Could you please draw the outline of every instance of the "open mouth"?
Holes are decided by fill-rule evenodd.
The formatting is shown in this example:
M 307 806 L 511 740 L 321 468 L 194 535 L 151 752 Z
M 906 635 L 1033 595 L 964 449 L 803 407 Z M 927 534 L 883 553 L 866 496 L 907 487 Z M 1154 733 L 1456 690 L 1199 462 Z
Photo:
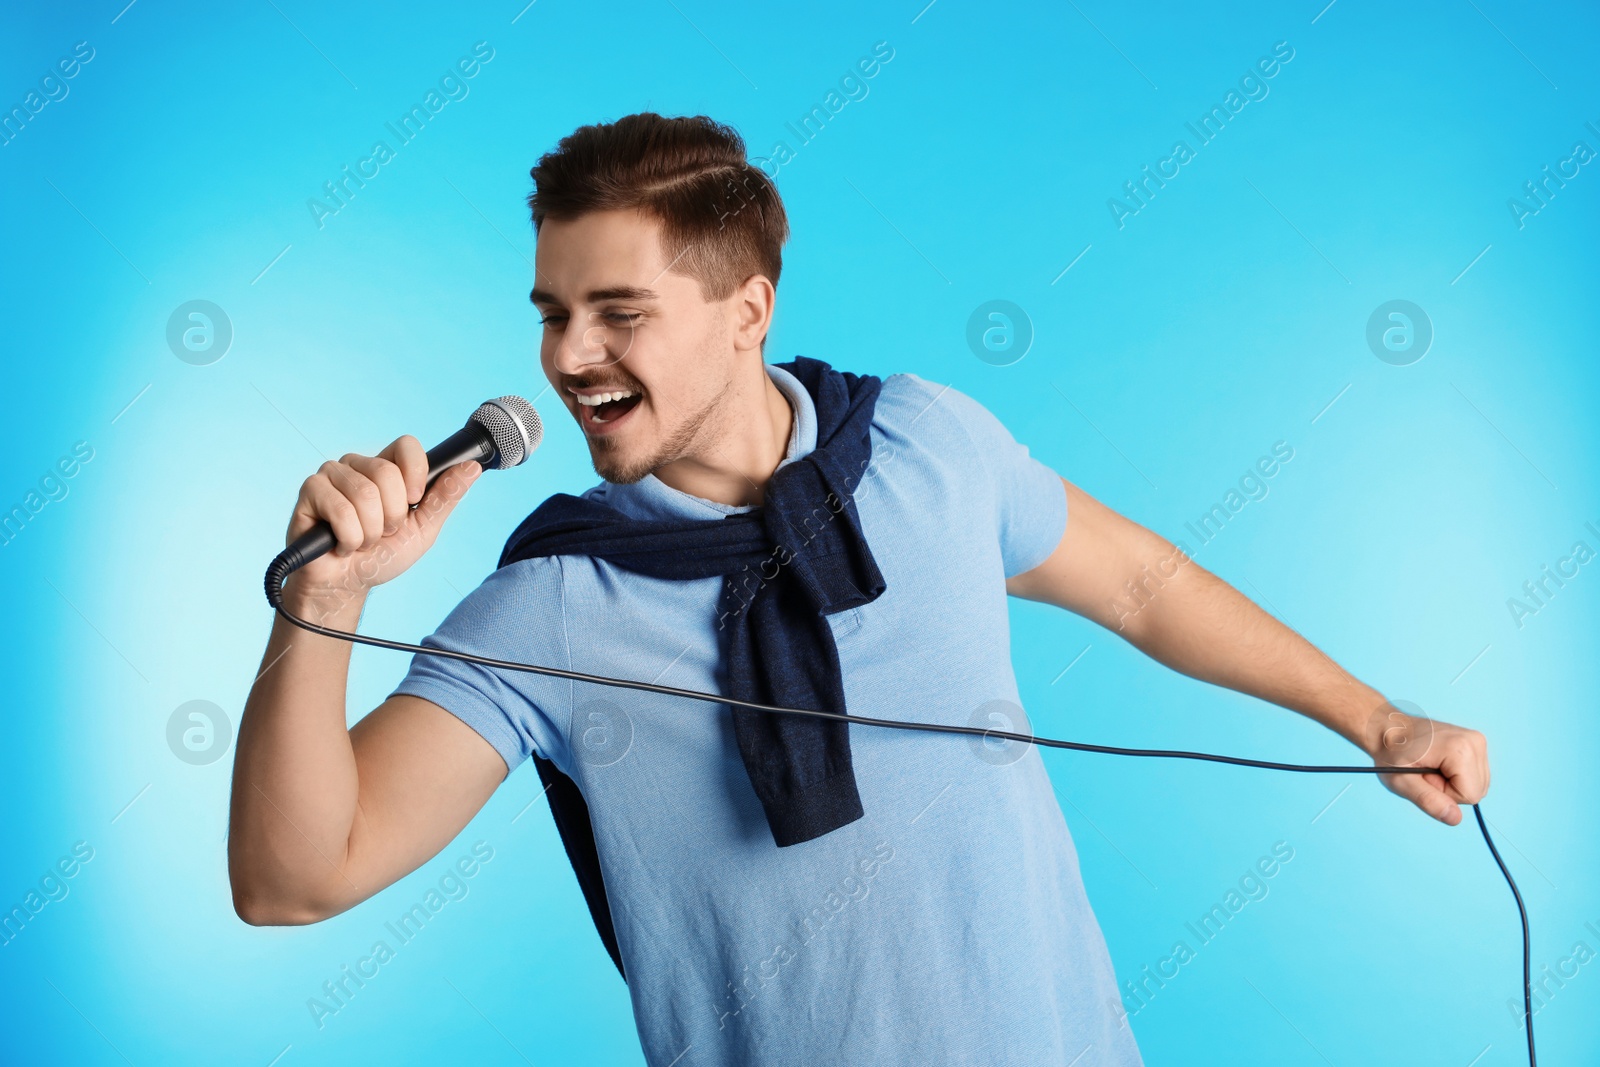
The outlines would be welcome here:
M 609 432 L 637 407 L 642 398 L 642 394 L 628 390 L 617 390 L 588 396 L 575 393 L 581 425 L 586 431 L 603 433 Z

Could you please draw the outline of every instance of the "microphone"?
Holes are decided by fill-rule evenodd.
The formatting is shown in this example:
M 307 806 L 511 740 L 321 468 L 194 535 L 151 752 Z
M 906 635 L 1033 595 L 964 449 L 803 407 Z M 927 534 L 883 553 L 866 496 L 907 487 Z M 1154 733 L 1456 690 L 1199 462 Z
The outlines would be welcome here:
M 520 396 L 508 395 L 483 402 L 472 414 L 464 427 L 427 452 L 428 468 L 426 487 L 430 487 L 440 474 L 451 467 L 470 460 L 479 462 L 485 470 L 501 470 L 522 464 L 542 441 L 542 423 L 535 408 Z M 331 550 L 338 541 L 327 522 L 319 522 L 275 557 L 266 574 L 267 599 L 275 608 L 280 604 L 282 583 L 290 574 Z

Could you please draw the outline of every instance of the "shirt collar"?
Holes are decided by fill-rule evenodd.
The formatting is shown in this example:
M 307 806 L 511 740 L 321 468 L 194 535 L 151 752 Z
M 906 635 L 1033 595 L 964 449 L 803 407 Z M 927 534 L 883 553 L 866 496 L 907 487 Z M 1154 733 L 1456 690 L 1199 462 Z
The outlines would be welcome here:
M 751 506 L 734 506 L 701 498 L 669 486 L 652 474 L 648 474 L 638 482 L 626 484 L 603 482 L 584 493 L 584 498 L 608 504 L 634 519 L 711 519 L 752 510 Z M 804 385 L 790 373 L 775 365 L 764 364 L 769 377 L 789 402 L 794 416 L 787 451 L 778 469 L 815 450 L 817 432 L 814 403 Z

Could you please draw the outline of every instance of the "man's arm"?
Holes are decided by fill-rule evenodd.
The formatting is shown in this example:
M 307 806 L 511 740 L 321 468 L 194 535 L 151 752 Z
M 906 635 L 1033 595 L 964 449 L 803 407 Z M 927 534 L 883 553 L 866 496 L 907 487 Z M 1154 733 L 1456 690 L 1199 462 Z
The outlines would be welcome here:
M 444 848 L 482 807 L 509 772 L 501 755 L 471 727 L 430 701 L 404 694 L 391 697 L 347 730 L 344 722 L 349 643 L 306 633 L 278 618 L 262 662 L 266 671 L 251 692 L 240 729 L 235 760 L 228 851 L 235 912 L 251 925 L 300 925 L 320 921 L 349 909 L 414 870 Z
M 1069 609 L 1119 634 L 1144 653 L 1181 673 L 1292 709 L 1329 727 L 1385 766 L 1438 765 L 1441 774 L 1381 775 L 1386 786 L 1440 821 L 1455 826 L 1462 818 L 1458 805 L 1476 803 L 1487 791 L 1490 776 L 1483 734 L 1435 720 L 1419 720 L 1397 711 L 1378 691 L 1360 682 L 1310 643 L 1183 554 L 1166 539 L 1112 511 L 1064 479 L 1069 518 L 1060 544 L 1040 566 L 1006 580 L 1008 594 Z
M 346 728 L 346 690 L 350 643 L 305 632 L 277 617 L 241 722 L 235 758 L 228 844 L 229 873 L 236 913 L 253 926 L 313 923 L 344 911 L 389 885 L 438 853 L 466 825 L 508 773 L 506 762 L 490 743 L 442 707 L 412 695 L 393 696 L 355 725 Z M 376 457 L 349 455 L 306 481 L 287 534 L 290 541 L 325 518 L 339 539 L 336 549 L 290 577 L 284 589 L 287 610 L 333 629 L 355 630 L 368 589 L 401 573 L 432 544 L 443 521 L 479 472 L 476 463 L 450 469 L 423 496 L 428 462 L 415 438 L 405 436 Z

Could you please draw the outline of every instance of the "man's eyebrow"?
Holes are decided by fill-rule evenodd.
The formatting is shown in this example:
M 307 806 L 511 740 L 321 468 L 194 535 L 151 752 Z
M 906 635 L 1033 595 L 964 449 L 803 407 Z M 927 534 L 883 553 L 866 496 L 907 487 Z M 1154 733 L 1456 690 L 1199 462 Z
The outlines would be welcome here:
M 651 300 L 658 299 L 658 295 L 655 291 L 645 288 L 624 285 L 603 288 L 590 291 L 587 295 L 587 303 L 597 303 L 609 300 Z M 530 302 L 534 303 L 559 304 L 560 302 L 553 294 L 536 286 L 530 293 Z

